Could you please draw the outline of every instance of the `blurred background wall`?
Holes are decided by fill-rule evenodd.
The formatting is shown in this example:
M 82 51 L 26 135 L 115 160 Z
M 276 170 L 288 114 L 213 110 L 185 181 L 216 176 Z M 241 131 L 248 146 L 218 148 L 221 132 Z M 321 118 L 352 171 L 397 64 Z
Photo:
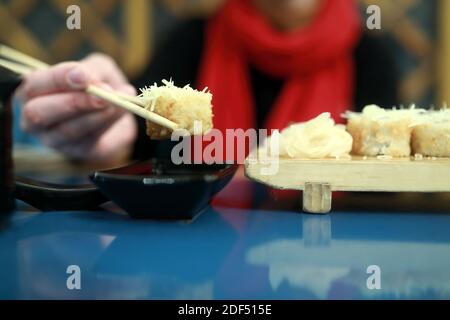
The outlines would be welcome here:
M 176 23 L 181 19 L 207 16 L 224 0 L 53 0 L 0 0 L 0 41 L 39 58 L 50 63 L 71 59 L 78 59 L 93 51 L 101 51 L 113 56 L 129 76 L 133 77 L 149 63 L 155 48 L 161 43 Z M 391 51 L 397 62 L 401 78 L 399 93 L 400 100 L 403 104 L 416 103 L 422 106 L 441 105 L 443 101 L 450 101 L 450 20 L 450 0 L 359 0 L 363 17 L 367 5 L 376 4 L 382 8 L 382 30 L 372 32 L 388 43 Z M 66 10 L 70 4 L 79 4 L 82 10 L 82 30 L 71 31 L 65 28 Z
M 399 89 L 399 95 L 400 101 L 406 104 L 412 103 L 416 103 L 420 105 L 426 105 L 433 104 L 437 95 L 436 86 L 437 80 L 435 75 L 438 32 L 436 20 L 438 9 L 438 1 L 422 0 L 362 0 L 362 4 L 366 6 L 372 4 L 376 4 L 381 7 L 382 17 L 382 28 L 381 32 L 371 32 L 384 38 L 387 43 L 391 53 L 395 58 L 400 74 L 401 83 Z

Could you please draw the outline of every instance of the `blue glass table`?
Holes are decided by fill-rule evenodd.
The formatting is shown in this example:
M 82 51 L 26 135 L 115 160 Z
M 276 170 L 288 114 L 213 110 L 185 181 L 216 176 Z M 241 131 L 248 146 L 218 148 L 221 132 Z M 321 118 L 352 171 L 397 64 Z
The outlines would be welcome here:
M 171 222 L 135 221 L 122 214 L 110 212 L 64 212 L 32 213 L 25 211 L 16 211 L 9 224 L 0 234 L 0 299 L 413 299 L 450 299 L 450 215 L 443 213 L 336 212 L 322 216 L 279 211 L 245 210 L 216 207 L 209 209 L 192 222 Z M 81 290 L 69 290 L 67 286 L 67 267 L 79 266 Z M 377 275 L 381 289 L 374 289 L 369 284 L 374 268 L 378 268 Z
M 346 198 L 341 194 L 334 195 L 334 211 L 329 215 L 311 215 L 299 213 L 299 195 L 289 196 L 289 202 L 256 184 L 249 183 L 240 172 L 229 186 L 218 196 L 213 205 L 192 222 L 137 221 L 109 206 L 105 211 L 89 212 L 36 212 L 21 203 L 7 225 L 0 229 L 0 299 L 450 299 L 450 195 L 390 194 L 356 194 Z M 40 177 L 56 182 L 77 183 L 83 176 L 60 163 L 61 159 L 26 153 L 16 159 L 16 171 L 22 173 L 38 167 Z M 76 274 L 80 290 L 69 285 Z

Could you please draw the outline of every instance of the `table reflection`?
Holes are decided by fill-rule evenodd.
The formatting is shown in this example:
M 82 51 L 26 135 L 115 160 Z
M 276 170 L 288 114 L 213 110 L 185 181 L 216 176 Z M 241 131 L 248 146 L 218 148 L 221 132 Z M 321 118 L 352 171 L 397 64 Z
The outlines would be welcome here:
M 134 221 L 123 215 L 107 212 L 83 212 L 32 214 L 17 212 L 8 227 L 0 233 L 0 298 L 43 299 L 119 299 L 303 299 L 356 298 L 369 299 L 450 298 L 450 232 L 450 216 L 441 214 L 336 213 L 324 216 L 304 215 L 290 212 L 258 211 L 217 208 L 210 209 L 192 223 Z M 74 264 L 80 266 L 82 273 L 82 290 L 69 292 L 66 287 L 66 267 Z M 365 284 L 369 275 L 365 272 L 370 265 L 378 265 L 381 269 L 382 290 L 369 290 Z

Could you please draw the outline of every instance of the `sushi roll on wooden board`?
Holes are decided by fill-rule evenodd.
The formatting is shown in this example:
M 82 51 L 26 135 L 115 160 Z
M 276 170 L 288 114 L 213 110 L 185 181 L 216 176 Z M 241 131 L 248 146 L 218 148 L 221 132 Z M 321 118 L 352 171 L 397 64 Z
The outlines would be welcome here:
M 425 110 L 412 108 L 408 109 L 389 110 L 383 109 L 375 105 L 371 105 L 364 108 L 363 112 L 359 113 L 351 112 L 347 112 L 345 116 L 348 119 L 347 130 L 353 137 L 353 143 L 352 154 L 362 156 L 378 156 L 407 157 L 411 155 L 411 137 L 413 129 L 412 125 L 418 115 L 425 112 Z
M 412 149 L 414 154 L 431 157 L 450 157 L 450 109 L 439 111 L 431 111 L 419 118 L 416 124 L 414 124 L 412 135 Z
M 350 135 L 350 146 L 346 136 L 322 116 L 302 124 L 295 124 L 282 132 L 280 136 L 280 157 L 271 160 L 249 157 L 246 162 L 246 177 L 276 189 L 303 190 L 303 210 L 312 213 L 326 213 L 331 211 L 332 191 L 395 192 L 450 192 L 449 111 L 427 111 L 419 109 L 393 110 L 381 111 L 377 106 L 370 106 L 361 113 L 346 113 L 348 120 L 347 130 Z M 267 174 L 267 166 L 276 167 L 271 174 Z M 265 153 L 259 150 L 253 154 L 259 155 Z M 333 146 L 332 151 L 325 146 Z M 319 141 L 321 146 L 313 145 Z

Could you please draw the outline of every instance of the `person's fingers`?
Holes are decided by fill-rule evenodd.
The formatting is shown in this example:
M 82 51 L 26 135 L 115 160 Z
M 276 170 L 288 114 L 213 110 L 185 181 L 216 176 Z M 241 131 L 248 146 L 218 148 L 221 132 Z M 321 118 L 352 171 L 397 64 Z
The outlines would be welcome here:
M 73 160 L 108 160 L 108 162 L 113 162 L 120 159 L 122 160 L 127 158 L 132 149 L 133 143 L 137 134 L 137 126 L 135 118 L 130 114 L 124 114 L 121 118 L 114 123 L 114 125 L 106 129 L 100 129 L 92 133 L 76 143 L 68 143 L 58 146 L 57 150 L 58 150 Z
M 117 90 L 122 86 L 128 82 L 126 77 L 112 58 L 107 55 L 100 53 L 93 53 L 81 61 L 83 65 L 90 69 L 94 69 L 95 70 L 99 80 L 108 84 L 114 89 Z
M 49 147 L 58 148 L 67 144 L 76 144 L 87 138 L 94 140 L 100 135 L 110 128 L 119 118 L 123 116 L 123 112 L 112 107 L 100 111 L 83 114 L 78 117 L 62 123 L 48 130 L 40 135 L 43 143 Z
M 94 110 L 99 110 L 104 108 L 105 104 L 100 102 L 88 94 L 80 92 L 72 92 L 70 93 L 59 93 L 37 97 L 27 102 L 22 108 L 21 124 L 23 130 L 32 132 L 42 130 L 49 127 L 77 116 L 80 114 Z
M 132 85 L 128 84 L 123 84 L 116 88 L 116 90 L 125 94 L 127 94 L 131 96 L 135 96 L 137 95 L 137 91 Z
M 95 145 L 95 154 L 98 159 L 126 158 L 131 153 L 137 134 L 137 123 L 135 117 L 131 114 L 127 113 L 122 117 L 112 126 L 97 139 L 97 143 Z
M 46 70 L 39 70 L 32 73 L 26 77 L 24 82 L 18 91 L 19 98 L 24 101 L 42 95 L 67 91 L 76 91 L 84 89 L 88 84 L 88 77 L 87 72 L 80 63 L 70 62 L 68 63 L 63 63 L 50 68 Z
M 46 70 L 39 70 L 32 73 L 26 77 L 24 82 L 19 90 L 19 96 L 24 102 L 31 98 L 43 95 L 67 91 L 76 91 L 85 89 L 89 85 L 98 81 L 98 80 L 94 73 L 89 70 L 80 63 L 74 62 L 69 62 L 56 65 Z
M 123 93 L 131 96 L 135 96 L 136 94 L 136 89 L 131 85 L 126 83 L 119 86 L 114 90 L 109 84 L 105 83 L 101 83 L 97 85 L 97 86 L 105 90 L 112 92 L 112 93 L 117 92 Z M 92 99 L 98 104 L 104 105 L 108 105 L 112 107 L 117 108 L 123 112 L 125 112 L 125 110 L 115 104 L 109 103 L 102 99 L 92 95 Z
M 105 107 L 113 105 L 109 103 L 103 99 L 94 95 L 90 94 L 91 100 L 94 104 L 97 107 L 101 108 L 102 106 Z M 113 88 L 108 84 L 104 83 L 98 83 L 100 84 L 96 84 L 96 86 L 103 89 L 107 91 L 113 92 Z
M 46 70 L 39 70 L 32 73 L 26 77 L 22 85 L 16 92 L 16 97 L 22 101 L 26 101 L 34 97 L 42 95 L 67 91 L 75 91 L 85 89 L 88 85 L 93 84 L 99 85 L 103 83 L 110 85 L 112 89 L 135 95 L 136 91 L 128 82 L 125 76 L 114 61 L 114 60 L 107 56 L 102 54 L 94 54 L 79 62 L 67 62 L 56 65 Z
M 83 65 L 90 69 L 95 69 L 98 79 L 102 82 L 111 86 L 111 89 L 117 91 L 128 94 L 133 96 L 137 95 L 137 91 L 128 81 L 125 75 L 121 70 L 115 61 L 110 57 L 106 55 L 99 53 L 95 53 L 90 55 L 86 58 L 81 61 Z
M 127 149 L 131 149 L 136 138 L 137 134 L 137 125 L 136 118 L 132 114 L 128 113 L 122 117 L 111 127 L 104 133 L 98 141 L 97 146 L 97 151 L 99 154 L 120 153 Z M 115 141 L 112 145 L 111 141 Z

